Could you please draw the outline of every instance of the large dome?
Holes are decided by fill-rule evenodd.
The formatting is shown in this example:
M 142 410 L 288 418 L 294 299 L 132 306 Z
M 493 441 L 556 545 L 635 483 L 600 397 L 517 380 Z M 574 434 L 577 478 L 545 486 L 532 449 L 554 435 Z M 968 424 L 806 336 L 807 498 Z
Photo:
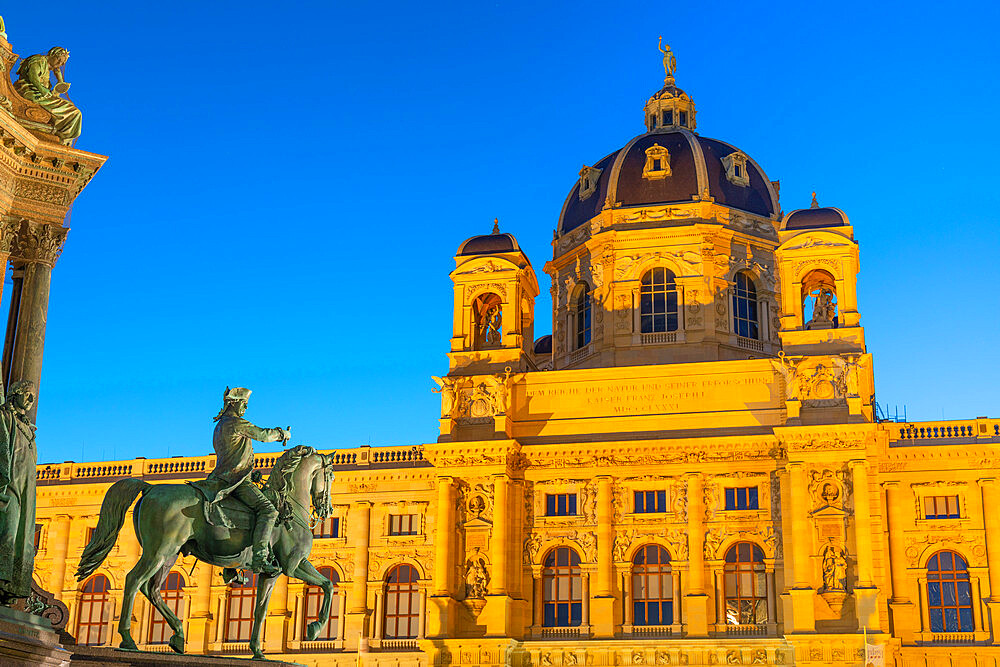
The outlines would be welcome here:
M 595 186 L 584 191 L 584 197 L 580 197 L 581 178 L 570 192 L 563 206 L 558 228 L 560 235 L 573 230 L 597 215 L 609 203 L 618 208 L 702 201 L 709 195 L 716 203 L 765 217 L 775 216 L 778 210 L 777 197 L 764 171 L 744 153 L 728 143 L 699 136 L 688 129 L 674 127 L 658 129 L 636 137 L 624 147 L 600 160 L 593 168 L 601 170 Z M 651 179 L 647 172 L 650 155 L 667 155 L 669 176 Z M 732 154 L 738 163 L 745 164 L 745 172 L 735 179 L 727 175 L 727 162 L 731 174 Z

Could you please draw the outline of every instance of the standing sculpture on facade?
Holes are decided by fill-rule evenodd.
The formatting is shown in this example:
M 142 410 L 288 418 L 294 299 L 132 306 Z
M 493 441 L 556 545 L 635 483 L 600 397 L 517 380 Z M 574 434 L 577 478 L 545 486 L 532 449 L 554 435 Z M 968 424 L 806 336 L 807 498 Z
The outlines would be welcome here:
M 826 546 L 823 552 L 822 567 L 823 573 L 824 589 L 826 592 L 837 591 L 846 591 L 846 586 L 847 560 L 843 549 L 837 546 L 831 544 Z
M 62 47 L 53 47 L 45 54 L 38 54 L 30 56 L 21 63 L 17 71 L 18 78 L 14 84 L 15 89 L 22 97 L 40 106 L 52 115 L 55 133 L 64 145 L 70 145 L 80 136 L 82 129 L 82 113 L 71 101 L 60 96 L 68 91 L 70 84 L 65 81 L 62 70 L 69 58 L 69 51 Z M 57 82 L 53 85 L 50 78 L 54 76 Z
M 669 45 L 664 48 L 662 40 L 662 36 L 660 36 L 659 41 L 658 48 L 663 55 L 663 64 L 665 71 L 665 83 L 673 80 L 676 69 L 676 59 L 671 50 Z
M 6 400 L 0 406 L 0 604 L 7 605 L 30 596 L 34 563 L 34 540 L 36 493 L 35 489 L 37 452 L 35 440 L 35 427 L 27 416 L 35 402 L 33 383 L 26 381 L 17 381 L 12 384 Z M 0 389 L 0 401 L 4 397 Z
M 76 576 L 81 581 L 95 572 L 113 549 L 129 508 L 134 503 L 133 526 L 143 554 L 125 579 L 118 631 L 121 637 L 121 649 L 137 650 L 131 631 L 135 594 L 141 590 L 174 632 L 167 645 L 181 654 L 184 648 L 183 624 L 161 597 L 160 590 L 179 555 L 192 555 L 205 562 L 222 568 L 227 582 L 237 579 L 239 569 L 251 568 L 258 572 L 256 601 L 249 645 L 254 657 L 261 657 L 260 636 L 269 601 L 279 573 L 322 588 L 323 600 L 316 620 L 305 627 L 304 640 L 315 640 L 330 614 L 335 585 L 307 560 L 312 547 L 314 520 L 325 520 L 332 512 L 330 493 L 333 477 L 332 458 L 302 444 L 288 449 L 277 459 L 262 490 L 252 486 L 248 479 L 256 463 L 249 440 L 273 441 L 287 437 L 290 429 L 261 429 L 242 418 L 250 391 L 244 388 L 226 389 L 224 405 L 218 416 L 213 441 L 219 457 L 215 471 L 204 482 L 154 485 L 137 478 L 120 479 L 109 488 L 103 501 L 97 526 L 82 554 Z M 275 562 L 269 562 L 268 548 L 272 548 Z M 259 514 L 245 503 L 256 503 Z

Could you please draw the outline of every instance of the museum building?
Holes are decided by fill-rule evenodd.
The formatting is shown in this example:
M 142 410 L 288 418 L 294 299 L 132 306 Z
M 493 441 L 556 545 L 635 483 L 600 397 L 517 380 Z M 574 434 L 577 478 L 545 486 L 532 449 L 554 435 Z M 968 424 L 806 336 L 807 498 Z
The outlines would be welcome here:
M 514 237 L 498 228 L 460 243 L 456 254 L 448 374 L 436 379 L 442 399 L 437 440 L 415 447 L 364 447 L 334 451 L 333 516 L 317 524 L 311 560 L 336 586 L 336 601 L 318 639 L 304 641 L 304 626 L 317 618 L 321 589 L 280 577 L 265 621 L 263 647 L 269 655 L 312 665 L 505 665 L 553 667 L 592 665 L 864 665 L 868 643 L 895 665 L 997 665 L 1000 624 L 1000 419 L 911 423 L 879 421 L 874 413 L 874 380 L 857 298 L 859 245 L 847 214 L 818 204 L 783 213 L 777 184 L 741 149 L 697 133 L 695 102 L 676 85 L 673 56 L 665 50 L 665 84 L 644 105 L 645 133 L 581 170 L 562 207 L 545 273 L 551 278 L 553 335 L 533 336 L 538 276 Z M 69 606 L 67 630 L 82 644 L 116 646 L 123 581 L 141 551 L 129 527 L 99 571 L 80 583 L 73 576 L 108 487 L 117 480 L 133 476 L 154 484 L 202 479 L 213 469 L 214 456 L 39 465 L 35 580 Z M 220 569 L 182 556 L 164 583 L 162 596 L 184 623 L 188 653 L 247 654 L 255 588 L 225 585 Z M 168 651 L 165 619 L 139 597 L 131 629 L 142 650 Z M 260 454 L 256 466 L 266 474 L 278 455 Z

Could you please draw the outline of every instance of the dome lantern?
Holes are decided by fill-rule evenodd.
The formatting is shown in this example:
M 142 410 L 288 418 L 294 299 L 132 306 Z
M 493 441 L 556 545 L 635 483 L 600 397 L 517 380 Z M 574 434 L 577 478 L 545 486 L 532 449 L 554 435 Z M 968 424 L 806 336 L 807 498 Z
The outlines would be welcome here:
M 664 87 L 648 100 L 645 106 L 645 121 L 648 132 L 665 131 L 679 128 L 696 129 L 696 113 L 694 101 L 684 91 L 675 85 L 676 60 L 669 46 L 664 47 L 661 35 L 659 49 L 663 56 L 663 64 L 665 72 Z

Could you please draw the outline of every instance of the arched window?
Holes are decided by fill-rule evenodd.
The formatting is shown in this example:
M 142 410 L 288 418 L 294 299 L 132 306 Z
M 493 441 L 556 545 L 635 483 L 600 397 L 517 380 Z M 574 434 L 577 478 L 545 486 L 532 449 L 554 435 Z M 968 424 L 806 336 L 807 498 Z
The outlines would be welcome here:
M 640 548 L 633 557 L 632 582 L 633 612 L 633 625 L 673 625 L 673 589 L 674 585 L 669 552 L 659 545 L 647 545 Z
M 384 633 L 385 638 L 417 638 L 419 618 L 419 597 L 418 574 L 415 568 L 409 565 L 404 564 L 394 567 L 388 574 L 386 579 L 385 596 Z
M 591 299 L 588 286 L 583 284 L 576 299 L 575 309 L 576 323 L 576 349 L 581 349 L 590 343 L 592 330 L 591 323 Z
M 567 547 L 558 547 L 549 552 L 545 557 L 542 577 L 544 601 L 543 625 L 547 627 L 578 627 L 582 621 L 582 580 L 579 555 L 573 550 Z
M 945 550 L 934 554 L 927 563 L 927 593 L 931 632 L 972 632 L 974 628 L 971 589 L 967 563 L 963 557 L 954 551 Z
M 228 590 L 228 596 L 224 642 L 249 642 L 253 621 L 253 614 L 256 598 L 257 575 L 255 572 L 243 586 L 230 586 Z
M 185 583 L 183 576 L 179 573 L 171 571 L 161 587 L 161 597 L 169 609 L 179 618 L 183 619 L 183 590 Z M 149 638 L 149 644 L 166 644 L 172 636 L 173 632 L 163 615 L 153 607 L 151 611 Z
M 763 624 L 767 622 L 767 591 L 766 576 L 762 550 L 755 544 L 748 542 L 737 542 L 727 551 L 725 559 L 724 577 L 725 620 L 726 624 L 741 625 Z
M 667 269 L 658 267 L 647 271 L 641 279 L 640 296 L 641 333 L 648 333 L 674 331 L 678 329 L 678 294 L 674 274 Z
M 757 295 L 755 286 L 750 276 L 745 272 L 740 271 L 735 275 L 735 286 L 732 299 L 733 303 L 734 323 L 735 333 L 740 336 L 753 339 L 760 339 Z
M 493 293 L 486 293 L 477 296 L 473 303 L 474 349 L 479 350 L 500 347 L 502 340 L 502 306 L 500 297 Z
M 316 639 L 321 640 L 336 639 L 339 623 L 339 606 L 337 598 L 336 588 L 339 583 L 339 577 L 335 570 L 329 566 L 318 567 L 318 572 L 334 584 L 335 588 L 329 616 Z M 317 620 L 323 598 L 323 589 L 318 586 L 307 586 L 305 591 L 304 604 L 305 609 L 303 630 L 310 623 Z
M 103 645 L 105 640 L 105 631 L 108 623 L 111 610 L 110 599 L 110 581 L 103 575 L 98 574 L 93 576 L 84 583 L 80 600 L 76 635 L 78 643 L 85 645 Z

